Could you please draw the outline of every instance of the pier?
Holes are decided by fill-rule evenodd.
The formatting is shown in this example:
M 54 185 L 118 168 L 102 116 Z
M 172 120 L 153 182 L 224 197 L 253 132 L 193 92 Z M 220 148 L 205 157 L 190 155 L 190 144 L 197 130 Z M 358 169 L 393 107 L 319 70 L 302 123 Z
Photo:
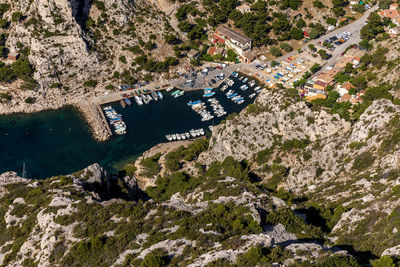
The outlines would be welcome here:
M 108 132 L 110 135 L 111 136 L 113 135 L 112 131 L 106 118 L 105 117 L 104 113 L 101 107 L 101 105 L 97 104 L 97 106 L 96 104 L 97 108 L 101 115 L 103 122 L 104 123 L 106 127 Z

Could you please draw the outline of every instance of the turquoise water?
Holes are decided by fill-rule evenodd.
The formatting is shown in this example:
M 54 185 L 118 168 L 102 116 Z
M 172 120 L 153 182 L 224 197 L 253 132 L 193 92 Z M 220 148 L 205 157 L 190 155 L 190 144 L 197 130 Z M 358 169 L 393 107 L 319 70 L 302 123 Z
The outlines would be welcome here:
M 27 178 L 44 178 L 56 175 L 67 174 L 80 170 L 97 161 L 110 172 L 115 172 L 123 163 L 130 162 L 136 157 L 160 142 L 166 142 L 165 134 L 182 133 L 193 128 L 202 128 L 206 129 L 208 125 L 217 125 L 224 117 L 205 122 L 201 122 L 200 116 L 192 110 L 186 103 L 191 100 L 208 100 L 202 97 L 203 91 L 190 92 L 176 99 L 170 96 L 170 92 L 163 91 L 165 100 L 153 101 L 147 105 L 138 106 L 132 98 L 133 105 L 123 109 L 118 102 L 110 104 L 122 115 L 127 125 L 127 134 L 123 136 L 115 136 L 109 141 L 100 143 L 93 140 L 87 124 L 76 109 L 69 107 L 54 111 L 48 111 L 32 114 L 20 114 L 0 116 L 0 173 L 7 171 L 15 171 L 21 173 L 23 164 L 26 163 Z M 224 93 L 216 88 L 216 97 L 228 113 L 238 112 L 252 101 L 247 97 L 244 104 L 238 105 L 226 98 Z M 247 96 L 255 91 L 250 89 L 246 91 L 235 90 L 243 96 Z M 236 81 L 234 88 L 240 87 L 241 83 Z

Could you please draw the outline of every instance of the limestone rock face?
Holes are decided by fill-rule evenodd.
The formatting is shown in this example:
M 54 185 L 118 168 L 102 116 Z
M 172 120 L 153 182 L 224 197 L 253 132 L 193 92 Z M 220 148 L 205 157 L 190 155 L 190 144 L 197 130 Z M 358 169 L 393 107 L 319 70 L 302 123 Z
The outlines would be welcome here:
M 134 177 L 125 176 L 123 180 L 126 187 L 128 191 L 130 196 L 133 197 L 137 196 L 139 192 L 138 193 L 139 189 L 138 184 L 136 177 L 132 176 Z
M 109 177 L 106 171 L 97 163 L 96 163 L 92 165 L 83 170 L 83 175 L 81 176 L 87 184 L 88 183 L 98 183 L 102 185 L 103 185 L 108 183 L 108 179 Z
M 308 108 L 304 102 L 289 102 L 286 108 L 282 109 L 282 103 L 289 101 L 280 93 L 265 91 L 257 98 L 256 103 L 263 112 L 252 114 L 254 113 L 247 114 L 245 110 L 241 115 L 214 129 L 210 144 L 210 150 L 200 155 L 200 161 L 208 164 L 213 161 L 223 161 L 227 156 L 231 156 L 238 160 L 249 159 L 258 152 L 271 147 L 277 141 L 283 141 L 295 139 L 306 139 L 313 141 L 349 131 L 351 124 L 343 120 L 337 115 L 331 115 L 324 111 L 313 111 Z

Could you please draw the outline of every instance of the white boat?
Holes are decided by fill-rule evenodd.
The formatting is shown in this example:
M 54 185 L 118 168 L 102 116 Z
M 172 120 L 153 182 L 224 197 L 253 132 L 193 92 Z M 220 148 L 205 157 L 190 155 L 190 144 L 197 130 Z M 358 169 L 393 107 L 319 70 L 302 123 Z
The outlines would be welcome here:
M 262 87 L 260 86 L 256 86 L 258 87 L 254 88 L 255 91 L 260 89 Z
M 190 137 L 190 133 L 186 132 L 185 135 L 188 140 Z
M 251 99 L 255 97 L 256 95 L 256 93 L 253 93 L 249 95 L 250 100 Z
M 142 101 L 141 97 L 137 96 L 134 96 L 134 98 L 137 104 L 139 105 L 143 105 L 143 101 Z

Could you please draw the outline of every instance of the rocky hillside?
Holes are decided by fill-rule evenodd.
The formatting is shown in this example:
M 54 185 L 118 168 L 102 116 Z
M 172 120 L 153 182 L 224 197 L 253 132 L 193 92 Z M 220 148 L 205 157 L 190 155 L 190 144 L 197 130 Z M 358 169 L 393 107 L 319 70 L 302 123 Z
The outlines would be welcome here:
M 399 203 L 398 139 L 400 124 L 400 109 L 387 100 L 375 101 L 353 125 L 323 110 L 313 110 L 304 103 L 295 101 L 289 89 L 285 96 L 273 91 L 264 91 L 253 105 L 214 129 L 210 140 L 201 139 L 164 154 L 149 154 L 116 175 L 109 175 L 97 164 L 77 173 L 43 180 L 25 180 L 12 173 L 5 173 L 0 178 L 0 227 L 4 233 L 0 239 L 0 263 L 9 266 L 82 266 L 104 265 L 109 266 L 251 266 L 259 265 L 300 266 L 358 266 L 362 264 L 394 264 L 400 242 L 397 232 L 400 228 L 398 215 Z M 137 186 L 151 178 L 153 186 Z

